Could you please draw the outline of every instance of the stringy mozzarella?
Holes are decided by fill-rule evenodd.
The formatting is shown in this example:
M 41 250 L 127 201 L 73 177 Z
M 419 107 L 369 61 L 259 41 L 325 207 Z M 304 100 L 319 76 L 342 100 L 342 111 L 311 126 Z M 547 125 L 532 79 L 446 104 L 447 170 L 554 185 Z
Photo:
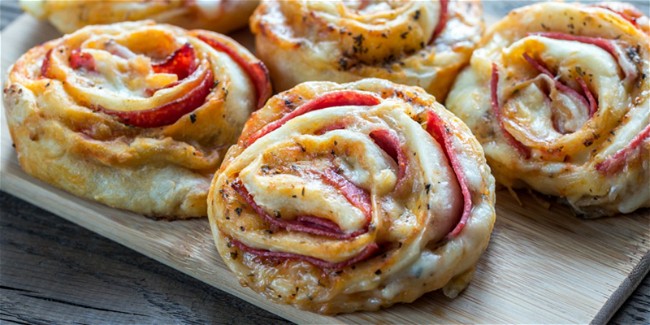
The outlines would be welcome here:
M 650 95 L 649 60 L 650 37 L 647 32 L 647 19 L 629 5 L 613 3 L 594 5 L 544 3 L 516 9 L 489 30 L 471 59 L 471 65 L 460 74 L 446 101 L 446 106 L 467 123 L 482 144 L 497 181 L 510 188 L 529 187 L 544 194 L 560 197 L 585 217 L 596 217 L 630 212 L 643 207 L 650 207 L 650 163 L 648 157 L 650 146 L 649 99 Z
M 340 82 L 349 82 L 369 77 L 383 78 L 397 83 L 420 86 L 440 100 L 444 99 L 452 82 L 460 68 L 466 64 L 483 30 L 480 3 L 476 0 L 468 1 L 446 0 L 424 1 L 290 1 L 267 0 L 261 3 L 251 19 L 251 30 L 256 36 L 256 52 L 269 67 L 275 85 L 278 90 L 286 90 L 302 82 L 322 80 Z
M 442 288 L 448 296 L 454 297 L 468 284 L 479 257 L 486 248 L 494 221 L 494 183 L 480 146 L 465 125 L 420 88 L 403 86 L 379 79 L 368 79 L 341 85 L 328 82 L 305 83 L 274 97 L 248 121 L 237 145 L 230 148 L 221 167 L 214 177 L 209 196 L 209 217 L 218 251 L 242 284 L 275 301 L 322 313 L 336 313 L 378 309 L 399 302 L 410 302 L 427 292 Z
M 147 215 L 166 218 L 198 217 L 207 215 L 206 197 L 212 173 L 217 169 L 229 145 L 234 144 L 250 113 L 269 97 L 270 84 L 262 63 L 243 47 L 225 36 L 201 30 L 188 31 L 175 27 L 145 21 L 88 27 L 33 48 L 20 58 L 11 69 L 4 93 L 5 106 L 8 123 L 21 166 L 27 173 L 79 196 Z

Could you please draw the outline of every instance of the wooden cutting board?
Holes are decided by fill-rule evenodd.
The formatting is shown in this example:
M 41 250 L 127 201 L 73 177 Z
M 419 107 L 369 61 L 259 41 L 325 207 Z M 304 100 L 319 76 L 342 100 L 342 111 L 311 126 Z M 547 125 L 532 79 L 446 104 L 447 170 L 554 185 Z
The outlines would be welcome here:
M 521 206 L 508 192 L 499 192 L 497 196 L 497 220 L 489 247 L 481 259 L 473 283 L 456 299 L 448 299 L 438 292 L 429 293 L 411 304 L 400 304 L 378 312 L 364 312 L 328 317 L 269 302 L 246 288 L 242 288 L 221 260 L 213 244 L 207 219 L 170 222 L 159 222 L 131 213 L 110 208 L 97 203 L 81 199 L 43 183 L 25 174 L 19 167 L 7 129 L 3 108 L 2 113 L 0 151 L 0 189 L 56 214 L 229 293 L 297 323 L 590 323 L 604 323 L 609 319 L 647 273 L 650 266 L 650 213 L 648 209 L 630 215 L 594 220 L 584 220 L 576 217 L 564 206 L 546 203 L 526 193 L 520 193 Z M 6 79 L 7 68 L 23 53 L 34 45 L 59 36 L 50 25 L 24 15 L 3 31 L 1 37 L 2 81 Z

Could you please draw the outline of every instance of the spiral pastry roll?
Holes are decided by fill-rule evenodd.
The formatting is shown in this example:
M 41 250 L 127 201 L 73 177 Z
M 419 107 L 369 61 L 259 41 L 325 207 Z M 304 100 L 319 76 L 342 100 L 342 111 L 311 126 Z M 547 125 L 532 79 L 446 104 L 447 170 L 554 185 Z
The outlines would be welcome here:
M 494 220 L 494 181 L 479 144 L 464 124 L 420 88 L 398 85 L 381 79 L 366 79 L 353 83 L 341 85 L 329 82 L 304 83 L 274 97 L 248 121 L 237 145 L 231 147 L 211 186 L 208 213 L 217 248 L 226 263 L 244 285 L 275 301 L 322 313 L 337 313 L 376 309 L 400 302 L 410 302 L 427 292 L 442 288 L 448 296 L 454 297 L 468 284 L 480 255 L 486 249 Z
M 20 0 L 21 7 L 33 16 L 40 19 L 48 19 L 61 33 L 71 33 L 87 25 L 103 24 L 150 19 L 160 23 L 167 23 L 190 29 L 198 28 L 225 33 L 246 26 L 249 18 L 258 4 L 257 0 L 234 1 L 226 0 L 107 0 Z
M 633 212 L 640 207 L 650 207 L 650 165 L 648 154 L 650 146 L 649 107 L 650 85 L 648 76 L 650 37 L 640 26 L 648 20 L 625 5 L 613 3 L 594 5 L 543 3 L 517 9 L 491 28 L 472 57 L 470 66 L 460 74 L 446 102 L 448 108 L 467 123 L 482 144 L 497 181 L 510 188 L 528 187 L 545 194 L 560 197 L 586 218 Z
M 27 173 L 79 196 L 147 215 L 168 218 L 207 216 L 207 194 L 211 179 L 228 147 L 235 142 L 251 112 L 262 105 L 270 95 L 271 87 L 264 65 L 239 44 L 220 34 L 198 30 L 188 31 L 175 27 L 144 21 L 89 27 L 33 48 L 21 57 L 11 69 L 4 93 L 5 106 L 8 123 L 21 166 Z
M 268 65 L 275 87 L 279 90 L 286 90 L 302 82 L 323 80 L 339 82 L 349 82 L 368 77 L 378 77 L 402 84 L 420 86 L 440 100 L 444 99 L 458 71 L 467 63 L 483 29 L 480 3 L 476 0 L 469 1 L 451 0 L 419 1 L 371 1 L 361 0 L 339 1 L 294 1 L 264 0 L 251 18 L 251 29 L 256 37 L 256 54 Z

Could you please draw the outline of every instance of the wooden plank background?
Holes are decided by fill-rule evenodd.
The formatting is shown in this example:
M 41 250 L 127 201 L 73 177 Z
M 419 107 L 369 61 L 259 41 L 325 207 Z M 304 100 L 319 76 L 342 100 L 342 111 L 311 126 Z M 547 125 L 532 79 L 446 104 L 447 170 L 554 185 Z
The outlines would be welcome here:
M 68 315 L 68 320 L 83 319 L 82 315 L 94 314 L 119 315 L 126 318 L 111 318 L 117 322 L 165 322 L 161 315 L 177 317 L 175 321 L 246 322 L 279 322 L 278 318 L 236 299 L 225 298 L 215 290 L 196 282 L 204 300 L 187 291 L 186 283 L 194 281 L 141 256 L 142 264 L 132 263 L 130 257 L 122 258 L 124 248 L 100 238 L 97 247 L 74 244 L 82 238 L 96 236 L 84 230 L 71 231 L 70 227 L 77 227 L 65 222 L 52 222 L 50 214 L 2 193 L 2 230 L 0 242 L 2 250 L 2 281 L 0 307 L 3 317 L 30 323 L 47 322 L 48 317 L 60 313 L 60 309 L 51 308 L 49 313 L 32 313 L 35 307 L 48 310 L 47 306 L 64 306 L 77 311 Z M 450 313 L 472 310 L 476 314 L 454 319 L 458 321 L 489 322 L 489 318 L 475 318 L 484 313 L 497 313 L 499 309 L 490 306 L 501 303 L 497 300 L 480 300 L 481 293 L 469 290 L 491 286 L 505 286 L 504 291 L 516 280 L 536 287 L 522 292 L 533 297 L 541 293 L 540 301 L 553 299 L 554 290 L 572 289 L 575 301 L 552 302 L 540 310 L 531 309 L 527 314 L 528 321 L 537 322 L 567 321 L 588 322 L 588 317 L 571 309 L 577 306 L 581 308 L 614 292 L 624 297 L 635 282 L 643 277 L 644 267 L 639 266 L 644 255 L 647 266 L 648 238 L 647 234 L 648 216 L 623 217 L 632 221 L 632 228 L 625 231 L 606 231 L 619 225 L 621 218 L 592 222 L 576 219 L 560 207 L 555 206 L 548 210 L 528 198 L 526 207 L 519 207 L 504 193 L 499 194 L 499 215 L 508 214 L 517 217 L 513 220 L 500 218 L 487 256 L 483 259 L 480 271 L 482 275 L 462 297 L 471 300 L 460 304 L 453 301 L 431 306 L 421 301 L 446 300 L 439 294 L 432 294 L 410 306 L 400 306 L 388 310 L 388 316 L 381 319 L 388 321 L 410 320 L 401 316 L 418 311 L 429 311 L 433 317 L 419 319 L 430 322 L 441 316 L 448 316 L 446 307 L 452 307 Z M 35 182 L 14 169 L 10 150 L 6 150 L 7 138 L 2 138 L 2 160 L 8 159 L 8 164 L 2 164 L 2 188 L 42 204 L 64 205 L 53 210 L 66 214 L 65 207 L 98 208 L 87 202 L 61 202 L 75 198 L 47 187 L 43 197 L 36 197 L 33 191 L 18 190 L 11 186 L 28 187 Z M 609 282 L 603 289 L 590 288 L 589 280 L 598 275 L 607 283 L 607 276 L 636 271 L 637 273 L 618 284 Z M 5 286 L 8 273 L 13 278 L 30 275 L 32 286 Z M 115 259 L 93 253 L 95 248 L 100 250 L 110 243 L 117 251 Z M 559 269 L 548 268 L 558 255 L 549 252 L 569 254 Z M 37 41 L 29 28 L 22 28 L 19 36 L 25 43 Z M 624 247 L 611 247 L 602 244 L 629 238 L 630 234 L 639 241 L 628 241 Z M 604 305 L 604 315 L 612 312 L 623 299 L 619 298 Z M 139 217 L 116 212 L 117 216 L 109 216 L 120 221 L 130 220 L 140 222 Z M 564 236 L 557 242 L 536 233 L 536 229 Z M 527 322 L 525 318 L 507 318 L 503 315 L 494 315 L 493 321 Z M 98 279 L 105 285 L 87 292 L 85 283 Z M 376 321 L 375 314 L 355 314 L 357 321 Z M 175 282 L 157 281 L 159 274 L 165 280 L 166 272 L 182 279 Z M 35 288 L 53 286 L 52 291 L 60 293 L 51 296 L 42 294 Z M 566 219 L 560 222 L 543 215 L 526 216 L 533 207 L 536 212 Z M 115 306 L 104 305 L 105 293 L 114 296 Z M 570 278 L 556 279 L 563 270 L 576 273 Z M 155 293 L 156 289 L 172 291 L 178 295 L 165 296 Z M 543 318 L 540 312 L 553 312 L 560 315 L 556 318 Z M 42 221 L 30 220 L 30 212 L 45 216 Z M 514 248 L 515 260 L 501 254 Z M 508 301 L 520 307 L 531 307 L 524 301 Z M 629 320 L 642 321 L 647 314 L 639 313 Z M 606 255 L 614 253 L 614 258 L 598 261 L 598 255 Z M 3 67 L 5 62 L 7 38 L 3 37 Z M 102 266 L 117 262 L 117 272 Z M 80 272 L 96 263 L 100 265 L 94 271 Z M 17 266 L 6 261 L 33 261 Z M 580 296 L 585 290 L 600 297 Z M 67 282 L 66 278 L 86 279 L 79 282 Z M 566 237 L 571 238 L 574 245 L 564 245 Z M 583 254 L 571 255 L 575 249 L 585 250 Z M 602 238 L 594 238 L 594 231 L 601 232 Z M 555 288 L 556 280 L 566 288 Z M 8 216 L 16 217 L 12 221 L 6 222 Z M 137 265 L 134 272 L 127 267 Z M 513 272 L 497 274 L 505 269 Z M 339 317 L 339 321 L 355 320 Z M 546 286 L 545 290 L 537 290 L 541 285 Z M 637 268 L 625 268 L 636 263 Z M 149 268 L 163 270 L 154 273 Z M 647 308 L 647 302 L 637 309 Z M 15 39 L 10 46 L 16 49 Z M 18 208 L 5 210 L 16 204 Z M 129 272 L 141 273 L 139 277 Z M 593 287 L 604 285 L 596 282 Z M 52 200 L 43 203 L 40 199 Z M 582 281 L 587 288 L 580 287 Z M 84 309 L 89 313 L 78 313 Z

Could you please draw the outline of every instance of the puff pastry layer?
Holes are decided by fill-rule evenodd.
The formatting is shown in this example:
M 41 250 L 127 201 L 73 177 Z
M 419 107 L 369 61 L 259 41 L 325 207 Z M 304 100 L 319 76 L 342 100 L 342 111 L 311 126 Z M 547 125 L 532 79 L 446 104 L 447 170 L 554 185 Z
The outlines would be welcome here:
M 149 21 L 88 27 L 31 49 L 16 62 L 10 71 L 4 97 L 8 123 L 21 166 L 27 173 L 79 196 L 151 216 L 170 218 L 198 217 L 207 215 L 206 197 L 211 179 L 229 145 L 234 143 L 251 112 L 265 102 L 271 91 L 269 79 L 263 64 L 239 44 L 220 34 L 198 30 L 190 31 Z
M 466 122 L 482 144 L 497 181 L 511 188 L 528 187 L 545 194 L 561 197 L 579 213 L 591 217 L 628 213 L 642 207 L 650 207 L 650 125 L 649 37 L 647 31 L 648 19 L 628 5 L 609 3 L 592 6 L 576 4 L 543 3 L 517 9 L 491 28 L 472 57 L 470 67 L 460 74 L 446 102 L 447 107 Z
M 269 67 L 276 90 L 286 90 L 302 82 L 319 80 L 341 82 L 349 82 L 368 77 L 383 78 L 397 83 L 420 86 L 440 100 L 444 99 L 459 69 L 466 64 L 482 32 L 481 7 L 478 1 L 441 0 L 437 1 L 289 1 L 267 0 L 261 3 L 251 19 L 251 29 L 256 36 L 256 53 Z
M 468 284 L 480 255 L 487 246 L 494 221 L 494 181 L 479 144 L 464 124 L 420 88 L 398 85 L 381 79 L 366 79 L 354 83 L 308 82 L 275 96 L 248 121 L 237 144 L 231 147 L 212 183 L 209 196 L 209 217 L 217 248 L 226 263 L 244 285 L 275 301 L 322 313 L 339 313 L 360 310 L 374 310 L 400 302 L 411 302 L 427 292 L 442 288 L 447 296 L 454 297 Z
M 71 33 L 87 25 L 104 24 L 151 19 L 159 23 L 166 23 L 190 29 L 205 29 L 222 33 L 226 33 L 246 26 L 250 16 L 258 4 L 256 0 L 235 1 L 227 0 L 167 0 L 161 1 L 139 0 L 20 0 L 21 7 L 27 12 L 40 19 L 48 19 L 61 33 Z

